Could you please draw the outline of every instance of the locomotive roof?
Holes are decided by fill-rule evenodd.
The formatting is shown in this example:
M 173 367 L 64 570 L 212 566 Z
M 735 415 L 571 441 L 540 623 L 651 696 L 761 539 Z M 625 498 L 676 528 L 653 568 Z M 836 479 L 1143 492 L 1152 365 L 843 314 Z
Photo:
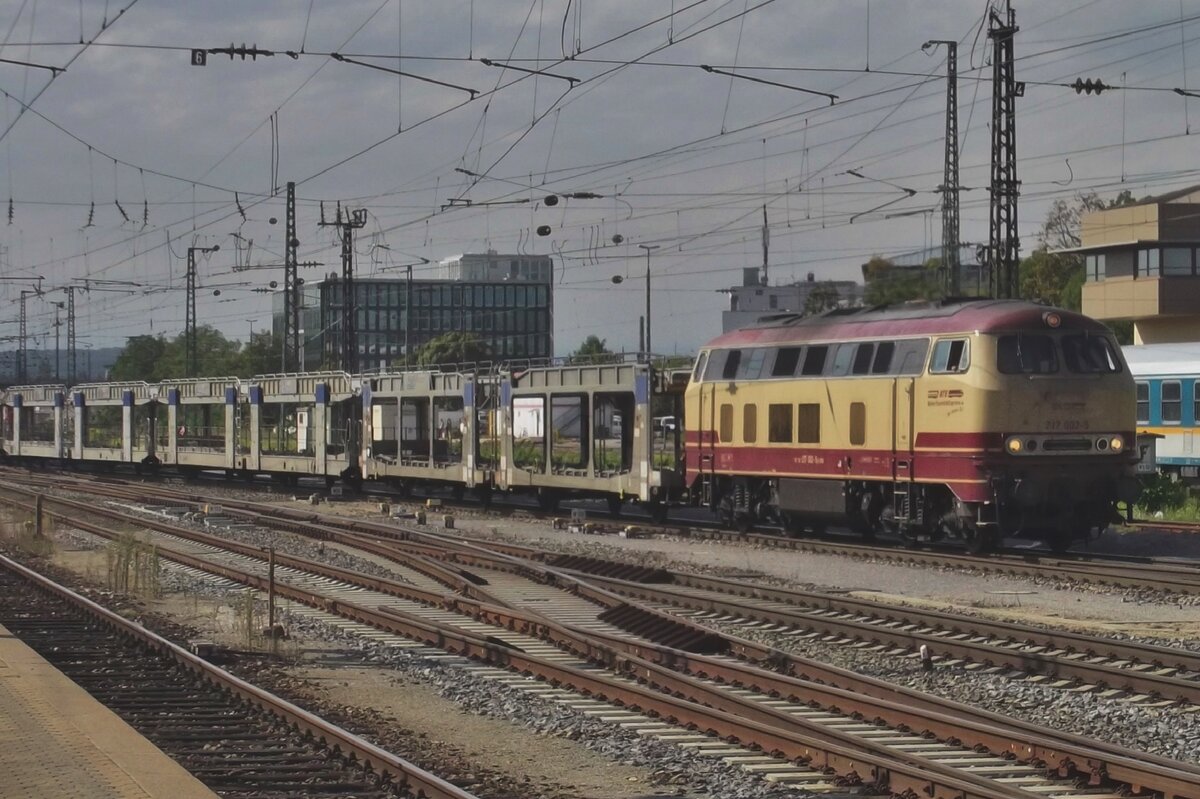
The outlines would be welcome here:
M 783 315 L 768 318 L 759 325 L 726 333 L 709 342 L 706 347 L 746 346 L 809 341 L 873 338 L 892 338 L 901 336 L 1045 329 L 1044 314 L 1054 309 L 1062 319 L 1060 329 L 1074 329 L 1104 333 L 1108 330 L 1103 324 L 1080 314 L 1021 300 L 949 300 L 863 308 L 837 309 L 813 316 Z
M 1122 352 L 1134 377 L 1159 376 L 1200 376 L 1200 343 L 1192 342 L 1130 346 L 1123 347 Z

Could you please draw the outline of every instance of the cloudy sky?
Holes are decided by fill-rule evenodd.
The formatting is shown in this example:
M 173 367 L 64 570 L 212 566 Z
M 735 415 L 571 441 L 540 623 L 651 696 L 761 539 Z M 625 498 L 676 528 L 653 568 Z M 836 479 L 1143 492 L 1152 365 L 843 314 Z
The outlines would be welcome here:
M 339 203 L 369 212 L 358 242 L 358 274 L 387 274 L 386 268 L 483 249 L 556 255 L 556 348 L 564 355 L 592 332 L 617 349 L 635 347 L 644 291 L 644 244 L 653 246 L 655 350 L 688 352 L 720 331 L 720 312 L 743 267 L 761 264 L 762 205 L 768 206 L 771 281 L 855 278 L 866 259 L 939 244 L 946 50 L 921 51 L 927 39 L 959 41 L 963 240 L 986 241 L 991 55 L 983 1 L 823 0 L 232 0 L 0 0 L 2 118 L 0 122 L 0 274 L 9 279 L 41 275 L 47 291 L 90 278 L 97 290 L 77 296 L 80 345 L 115 346 L 132 334 L 180 332 L 184 318 L 183 273 L 188 246 L 222 247 L 200 262 L 199 318 L 238 338 L 269 325 L 270 299 L 261 290 L 282 270 L 240 268 L 283 262 L 283 184 L 298 183 L 300 259 L 325 263 L 301 272 L 309 280 L 340 267 L 336 236 L 317 222 Z M 1018 5 L 1017 75 L 1029 85 L 1017 108 L 1022 250 L 1028 253 L 1050 202 L 1082 192 L 1152 194 L 1196 183 L 1200 98 L 1188 100 L 1172 89 L 1200 90 L 1200 1 L 1056 0 Z M 17 293 L 31 283 L 0 281 L 0 349 L 17 333 Z M 30 347 L 53 345 L 53 306 L 30 299 Z M 252 60 L 210 53 L 207 66 L 193 66 L 191 51 L 233 45 L 275 52 Z M 1065 86 L 1081 76 L 1128 88 L 1087 97 Z M 548 207 L 545 196 L 586 193 Z M 701 65 L 778 85 L 704 71 Z

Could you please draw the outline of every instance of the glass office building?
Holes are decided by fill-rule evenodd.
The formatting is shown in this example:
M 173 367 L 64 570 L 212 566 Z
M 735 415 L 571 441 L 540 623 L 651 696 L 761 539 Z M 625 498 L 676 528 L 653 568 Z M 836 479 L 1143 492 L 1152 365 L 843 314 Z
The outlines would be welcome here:
M 415 279 L 410 282 L 405 278 L 355 278 L 355 305 L 359 371 L 369 371 L 403 363 L 405 351 L 415 352 L 426 342 L 451 331 L 472 333 L 490 346 L 497 361 L 552 357 L 553 353 L 552 265 L 548 257 L 512 256 L 489 253 L 481 257 L 505 263 L 503 272 L 485 276 L 477 270 L 461 270 L 466 279 Z M 306 282 L 301 289 L 300 326 L 305 344 L 301 369 L 341 368 L 342 280 L 333 274 L 324 280 Z M 283 292 L 276 292 L 273 298 L 273 329 L 277 337 L 283 335 Z M 411 284 L 411 318 L 407 318 L 407 292 Z

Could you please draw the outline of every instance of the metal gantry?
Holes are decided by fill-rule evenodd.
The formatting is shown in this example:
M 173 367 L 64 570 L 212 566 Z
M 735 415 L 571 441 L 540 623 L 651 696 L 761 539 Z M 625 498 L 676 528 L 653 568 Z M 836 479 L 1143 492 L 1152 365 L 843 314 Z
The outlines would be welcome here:
M 188 247 L 187 254 L 186 295 L 187 293 L 185 326 L 187 345 L 186 360 L 188 377 L 196 377 L 198 368 L 196 318 L 196 271 L 195 252 L 208 253 L 220 250 L 219 244 L 211 247 Z
M 1016 31 L 1015 14 L 1010 4 L 1003 15 L 995 9 L 990 10 L 988 36 L 994 43 L 993 76 L 990 236 L 988 253 L 990 294 L 998 298 L 1014 298 L 1019 296 L 1019 241 L 1017 218 L 1020 183 L 1017 179 L 1015 112 L 1015 99 L 1024 94 L 1024 84 L 1015 80 L 1013 43 Z
M 329 223 L 322 218 L 320 226 L 338 226 L 341 235 L 342 243 L 342 310 L 339 322 L 339 331 L 341 335 L 341 355 L 339 369 L 351 373 L 356 373 L 358 362 L 356 312 L 355 302 L 353 230 L 365 227 L 367 219 L 366 209 L 347 210 L 344 216 L 339 203 L 335 220 Z
M 284 284 L 284 322 L 282 371 L 287 372 L 298 367 L 300 349 L 303 345 L 299 332 L 300 285 L 298 278 L 298 249 L 299 243 L 296 232 L 295 182 L 288 181 L 286 188 L 286 230 Z
M 957 107 L 957 42 L 953 40 L 931 40 L 924 45 L 923 49 L 943 45 L 947 48 L 947 78 L 945 134 L 944 178 L 940 189 L 942 193 L 942 264 L 944 279 L 944 289 L 947 296 L 953 297 L 961 295 L 960 232 L 959 201 L 959 157 Z

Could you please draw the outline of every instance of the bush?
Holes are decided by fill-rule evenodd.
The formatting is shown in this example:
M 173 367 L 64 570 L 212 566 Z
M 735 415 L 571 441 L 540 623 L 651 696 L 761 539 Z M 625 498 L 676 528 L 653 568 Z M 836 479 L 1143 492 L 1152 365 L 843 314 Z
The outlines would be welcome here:
M 1146 512 L 1153 513 L 1182 507 L 1187 499 L 1187 486 L 1180 481 L 1173 480 L 1167 475 L 1157 473 L 1153 475 L 1146 475 L 1141 477 L 1143 491 L 1138 503 Z

